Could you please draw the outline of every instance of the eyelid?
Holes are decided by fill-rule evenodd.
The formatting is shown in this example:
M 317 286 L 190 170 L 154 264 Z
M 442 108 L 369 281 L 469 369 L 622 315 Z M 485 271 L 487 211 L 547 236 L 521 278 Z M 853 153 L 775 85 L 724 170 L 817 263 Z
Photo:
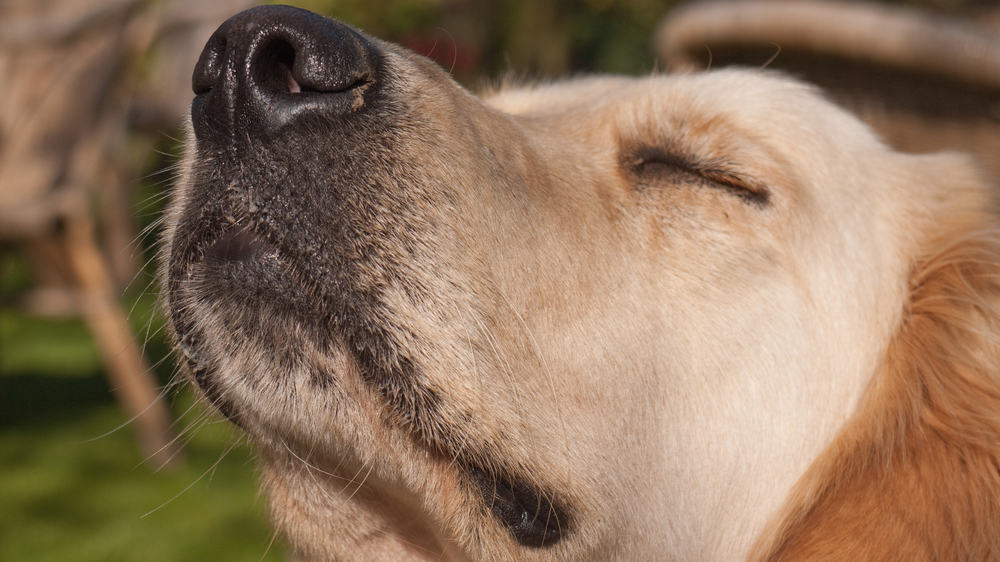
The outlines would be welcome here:
M 706 167 L 694 171 L 708 180 L 732 190 L 738 190 L 737 194 L 753 203 L 761 205 L 767 205 L 770 201 L 770 192 L 765 188 L 752 181 L 749 181 L 745 178 L 726 169 L 713 168 Z
M 657 148 L 645 148 L 635 151 L 628 165 L 629 170 L 636 176 L 646 176 L 656 172 L 680 175 L 689 174 L 740 197 L 750 203 L 761 206 L 770 204 L 770 192 L 758 183 L 728 168 L 722 161 L 702 161 L 690 156 Z

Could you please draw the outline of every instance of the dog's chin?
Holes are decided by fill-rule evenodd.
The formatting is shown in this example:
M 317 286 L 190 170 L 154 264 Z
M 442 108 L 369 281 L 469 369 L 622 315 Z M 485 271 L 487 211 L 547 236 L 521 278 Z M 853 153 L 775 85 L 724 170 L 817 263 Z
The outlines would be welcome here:
M 305 378 L 310 386 L 320 390 L 327 389 L 336 375 L 328 365 L 314 365 L 303 357 L 338 357 L 327 315 L 311 289 L 274 244 L 245 225 L 237 223 L 209 241 L 202 243 L 200 254 L 183 268 L 185 273 L 172 290 L 172 320 L 178 345 L 194 381 L 211 404 L 225 416 L 245 429 L 255 420 L 268 424 L 259 414 L 273 409 L 267 403 L 281 401 L 295 388 L 297 378 Z
M 317 339 L 324 340 L 330 331 L 324 295 L 319 294 L 315 281 L 309 278 L 308 267 L 300 267 L 287 258 L 276 244 L 269 241 L 266 235 L 257 232 L 244 223 L 238 222 L 202 246 L 203 250 L 188 266 L 183 291 L 192 299 L 194 308 L 207 308 L 223 317 L 223 322 L 236 333 L 268 341 L 281 341 L 290 328 L 298 332 L 305 331 Z
M 202 259 L 205 264 L 227 264 L 250 263 L 262 261 L 266 258 L 277 261 L 278 257 L 277 250 L 244 224 L 238 224 L 227 230 L 206 248 Z

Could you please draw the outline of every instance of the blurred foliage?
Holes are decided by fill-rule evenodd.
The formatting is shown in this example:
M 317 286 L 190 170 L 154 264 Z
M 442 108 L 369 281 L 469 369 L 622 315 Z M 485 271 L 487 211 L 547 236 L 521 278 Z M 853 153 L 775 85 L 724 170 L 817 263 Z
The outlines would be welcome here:
M 305 0 L 294 4 L 344 20 L 378 37 L 401 44 L 433 59 L 453 72 L 459 81 L 474 86 L 483 77 L 493 78 L 512 73 L 519 77 L 540 78 L 583 72 L 641 73 L 654 69 L 654 60 L 649 45 L 655 25 L 676 0 L 605 0 L 530 2 L 518 0 L 501 0 L 490 2 L 467 0 Z
M 658 23 L 671 8 L 684 3 L 680 0 L 556 0 L 536 1 L 514 0 L 301 0 L 292 4 L 338 18 L 378 37 L 401 44 L 431 58 L 452 72 L 461 83 L 475 87 L 482 81 L 509 75 L 527 79 L 542 79 L 582 73 L 644 73 L 657 69 L 650 40 Z M 885 0 L 887 4 L 908 5 L 946 13 L 971 13 L 980 8 L 995 6 L 996 0 Z

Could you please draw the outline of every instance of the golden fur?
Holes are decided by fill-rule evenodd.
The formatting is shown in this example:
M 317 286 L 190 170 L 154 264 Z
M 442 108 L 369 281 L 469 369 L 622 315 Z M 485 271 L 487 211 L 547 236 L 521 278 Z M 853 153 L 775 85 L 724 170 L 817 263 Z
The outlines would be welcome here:
M 862 403 L 835 440 L 798 483 L 786 505 L 750 555 L 753 560 L 1000 560 L 1000 507 L 997 496 L 1000 485 L 1000 387 L 997 380 L 1000 373 L 1000 238 L 993 215 L 982 212 L 988 206 L 974 199 L 976 205 L 964 209 L 955 204 L 944 223 L 927 236 L 925 253 L 915 261 L 904 318 L 868 388 Z M 956 182 L 954 196 L 962 200 L 961 169 L 946 179 Z
M 404 385 L 376 388 L 339 325 L 328 326 L 334 343 L 321 345 L 305 320 L 277 308 L 211 290 L 222 265 L 174 263 L 179 224 L 203 211 L 191 199 L 209 188 L 215 163 L 200 157 L 193 142 L 168 220 L 165 268 L 172 288 L 165 301 L 178 329 L 198 334 L 182 349 L 195 369 L 205 357 L 214 362 L 209 389 L 258 443 L 274 519 L 302 560 L 733 560 L 990 560 L 1000 558 L 1000 240 L 992 192 L 967 159 L 957 155 L 905 156 L 883 145 L 862 124 L 797 81 L 765 72 L 731 71 L 634 79 L 603 77 L 500 90 L 481 100 L 463 91 L 428 61 L 381 42 L 396 99 L 407 101 L 406 126 L 391 130 L 396 149 L 380 153 L 365 180 L 392 195 L 365 209 L 380 236 L 377 255 L 403 260 L 398 273 L 356 251 L 358 276 L 383 290 L 384 332 L 398 345 L 382 355 L 391 367 L 406 357 L 413 369 Z M 504 486 L 532 493 L 562 534 L 539 547 L 499 524 L 495 505 Z M 301 293 L 320 300 L 324 283 L 278 249 L 266 255 L 283 266 Z M 287 236 L 314 236 L 303 227 Z M 246 159 L 270 157 L 260 149 Z

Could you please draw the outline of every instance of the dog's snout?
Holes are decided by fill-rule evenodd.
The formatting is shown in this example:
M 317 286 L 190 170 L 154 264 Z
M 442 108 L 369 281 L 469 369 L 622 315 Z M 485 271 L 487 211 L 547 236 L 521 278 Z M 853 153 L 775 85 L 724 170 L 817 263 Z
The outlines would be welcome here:
M 199 140 L 221 135 L 237 139 L 236 129 L 249 135 L 273 133 L 299 116 L 335 117 L 359 110 L 365 103 L 364 93 L 376 82 L 379 56 L 377 48 L 360 33 L 346 25 L 301 9 L 285 6 L 261 6 L 235 15 L 220 26 L 206 44 L 194 71 L 192 85 L 196 97 L 192 107 L 192 120 Z

